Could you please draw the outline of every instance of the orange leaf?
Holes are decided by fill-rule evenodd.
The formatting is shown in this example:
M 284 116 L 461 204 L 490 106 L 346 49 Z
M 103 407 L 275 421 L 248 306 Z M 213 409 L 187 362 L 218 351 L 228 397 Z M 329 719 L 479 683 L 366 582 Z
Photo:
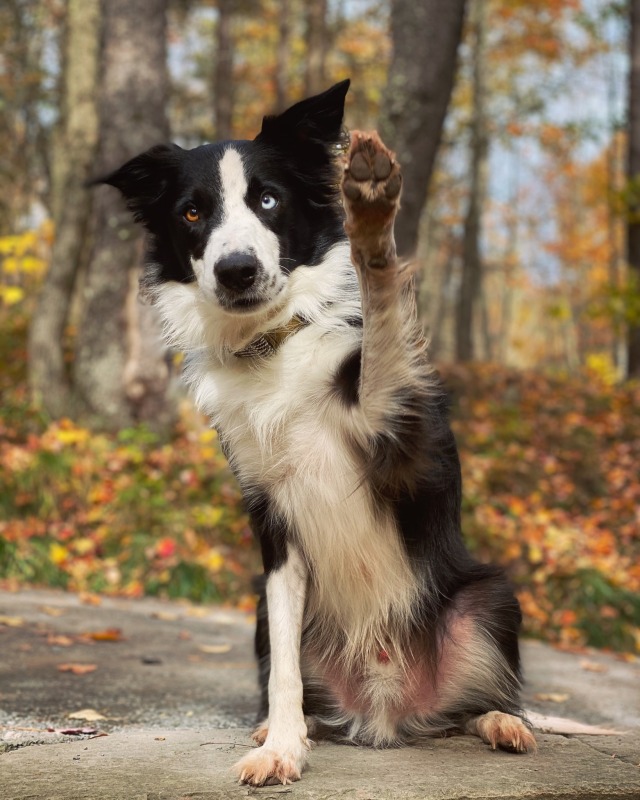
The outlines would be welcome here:
M 108 628 L 101 631 L 90 632 L 82 634 L 83 638 L 87 638 L 96 641 L 123 641 L 122 630 L 118 628 Z
M 96 664 L 65 663 L 57 666 L 58 670 L 62 672 L 70 672 L 75 675 L 81 675 L 95 671 L 97 668 Z
M 87 605 L 96 606 L 101 605 L 102 599 L 99 595 L 89 592 L 80 592 L 78 596 L 81 603 Z
M 592 672 L 603 673 L 608 671 L 608 667 L 602 664 L 588 660 L 584 659 L 580 661 L 580 667 L 584 670 Z
M 54 646 L 66 647 L 70 646 L 74 644 L 74 640 L 70 636 L 62 635 L 50 634 L 47 638 L 47 644 Z

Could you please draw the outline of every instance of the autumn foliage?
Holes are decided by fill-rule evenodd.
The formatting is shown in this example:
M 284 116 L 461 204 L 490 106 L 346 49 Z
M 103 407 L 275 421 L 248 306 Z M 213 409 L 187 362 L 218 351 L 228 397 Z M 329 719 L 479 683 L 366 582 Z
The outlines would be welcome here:
M 596 645 L 631 651 L 640 647 L 640 484 L 636 478 L 640 454 L 640 385 L 613 386 L 598 371 L 570 377 L 479 365 L 442 370 L 452 392 L 454 428 L 460 446 L 465 486 L 464 529 L 469 544 L 478 557 L 504 563 L 516 587 L 524 612 L 526 632 L 567 646 Z M 31 410 L 27 403 L 25 348 L 28 303 L 21 301 L 0 309 L 0 358 L 5 365 L 0 382 L 0 579 L 5 587 L 33 584 L 129 595 L 155 594 L 251 606 L 251 581 L 259 563 L 237 488 L 221 454 L 215 435 L 185 400 L 170 441 L 162 441 L 145 428 L 126 429 L 115 435 L 96 434 L 67 420 L 52 423 Z

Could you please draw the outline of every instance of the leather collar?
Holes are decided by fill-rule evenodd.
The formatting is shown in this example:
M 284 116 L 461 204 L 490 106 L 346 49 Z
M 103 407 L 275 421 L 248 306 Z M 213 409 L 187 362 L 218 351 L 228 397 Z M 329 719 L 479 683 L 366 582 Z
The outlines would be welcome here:
M 307 326 L 310 322 L 295 314 L 287 323 L 274 329 L 261 334 L 244 347 L 234 352 L 234 356 L 241 358 L 266 358 L 274 355 L 282 344 L 291 336 L 297 332 L 302 328 Z

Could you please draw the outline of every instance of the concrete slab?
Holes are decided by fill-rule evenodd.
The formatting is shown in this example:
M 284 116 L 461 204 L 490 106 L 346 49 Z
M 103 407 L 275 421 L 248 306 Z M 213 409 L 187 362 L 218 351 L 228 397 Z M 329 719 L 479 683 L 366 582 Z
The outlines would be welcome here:
M 251 746 L 248 734 L 257 699 L 251 639 L 253 620 L 243 613 L 151 600 L 131 601 L 103 599 L 99 606 L 84 605 L 73 595 L 51 592 L 0 593 L 0 618 L 10 618 L 12 625 L 0 624 L 0 751 L 0 800 L 167 800 L 289 796 L 296 800 L 339 798 L 346 800 L 471 800 L 477 798 L 535 798 L 545 800 L 640 798 L 640 666 L 601 653 L 567 654 L 538 643 L 525 643 L 523 650 L 527 678 L 526 705 L 536 710 L 629 731 L 625 736 L 570 737 L 538 734 L 539 753 L 521 756 L 492 751 L 473 736 L 433 740 L 420 747 L 383 751 L 321 743 L 314 748 L 302 780 L 292 786 L 255 789 L 237 785 L 228 769 Z M 122 629 L 122 641 L 94 641 L 80 635 L 113 627 Z M 82 676 L 57 671 L 60 663 L 95 663 L 96 670 Z M 91 707 L 107 718 L 96 723 L 69 719 L 70 712 Z M 60 734 L 59 730 L 90 725 L 109 735 L 97 737 Z M 569 695 L 563 703 L 551 703 L 534 697 L 542 693 Z

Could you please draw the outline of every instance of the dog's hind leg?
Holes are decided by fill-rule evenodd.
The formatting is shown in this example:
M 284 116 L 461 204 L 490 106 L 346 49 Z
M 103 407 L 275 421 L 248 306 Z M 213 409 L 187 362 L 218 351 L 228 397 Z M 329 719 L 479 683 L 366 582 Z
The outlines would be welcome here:
M 536 752 L 537 746 L 535 737 L 529 728 L 521 718 L 517 716 L 497 711 L 493 711 L 470 718 L 465 725 L 465 732 L 479 737 L 494 750 L 498 748 L 518 753 L 530 751 Z
M 300 670 L 300 646 L 307 577 L 307 570 L 299 554 L 293 547 L 289 547 L 286 562 L 266 575 L 266 592 L 269 623 L 270 656 L 268 729 L 264 726 L 264 744 L 244 756 L 233 768 L 241 782 L 258 786 L 277 783 L 287 784 L 299 779 L 306 760 L 309 745 L 303 710 L 303 688 Z

